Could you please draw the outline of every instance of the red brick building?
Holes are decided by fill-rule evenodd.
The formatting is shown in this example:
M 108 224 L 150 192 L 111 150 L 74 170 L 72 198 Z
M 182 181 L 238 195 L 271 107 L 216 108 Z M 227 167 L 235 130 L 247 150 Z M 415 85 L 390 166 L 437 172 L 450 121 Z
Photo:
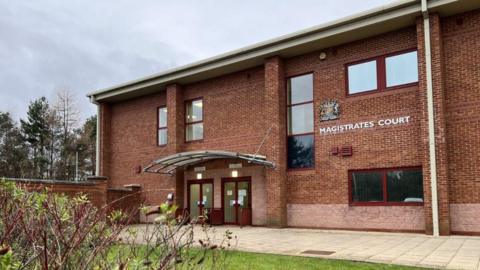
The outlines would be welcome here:
M 207 209 L 215 223 L 343 229 L 423 232 L 430 234 L 480 234 L 480 61 L 480 2 L 476 0 L 437 0 L 423 1 L 407 0 L 354 16 L 258 44 L 145 78 L 89 94 L 90 99 L 99 107 L 98 175 L 108 177 L 108 187 L 115 188 L 130 184 L 141 184 L 148 204 L 154 205 L 165 201 L 169 193 L 175 194 L 175 202 L 195 216 Z

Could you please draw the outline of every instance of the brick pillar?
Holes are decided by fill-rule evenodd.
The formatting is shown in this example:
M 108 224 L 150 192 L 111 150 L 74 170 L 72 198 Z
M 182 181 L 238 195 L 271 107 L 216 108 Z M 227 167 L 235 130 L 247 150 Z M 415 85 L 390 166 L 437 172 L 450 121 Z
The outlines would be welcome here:
M 282 227 L 287 226 L 286 195 L 286 94 L 283 61 L 278 57 L 273 57 L 265 60 L 265 94 L 264 98 L 265 104 L 265 110 L 263 115 L 266 129 L 271 127 L 272 129 L 263 146 L 264 152 L 268 160 L 275 162 L 276 166 L 274 170 L 270 169 L 266 169 L 265 182 L 266 182 L 267 220 L 267 226 Z
M 110 104 L 106 103 L 100 103 L 100 132 L 99 130 L 100 137 L 100 146 L 99 144 L 100 152 L 100 171 L 100 176 L 110 177 L 110 149 L 111 127 L 111 108 Z
M 433 90 L 434 113 L 435 133 L 437 180 L 439 219 L 439 230 L 441 235 L 450 235 L 449 191 L 446 131 L 445 113 L 444 102 L 444 64 L 442 44 L 441 25 L 440 17 L 436 14 L 430 14 L 430 21 L 431 47 Z M 425 212 L 426 234 L 433 234 L 433 227 L 431 201 L 430 168 L 428 130 L 427 99 L 426 73 L 423 18 L 417 18 L 417 39 L 419 66 L 419 97 L 420 107 L 422 112 L 420 121 L 421 123 L 421 132 L 422 144 L 420 148 L 422 151 L 422 159 L 424 179 Z
M 182 152 L 183 148 L 184 140 L 184 108 L 183 93 L 180 85 L 176 84 L 171 84 L 166 87 L 167 101 L 168 141 L 167 148 L 168 154 L 173 154 Z M 177 170 L 175 175 L 176 181 L 176 194 L 175 192 L 176 204 L 181 208 L 183 208 L 184 196 L 184 175 L 183 170 Z
M 95 184 L 95 189 L 99 191 L 98 192 L 96 196 L 100 196 L 95 201 L 99 202 L 99 206 L 98 204 L 97 207 L 102 207 L 108 203 L 107 196 L 107 180 L 109 180 L 105 177 L 97 176 L 89 176 L 88 178 L 87 176 L 87 181 L 96 183 Z

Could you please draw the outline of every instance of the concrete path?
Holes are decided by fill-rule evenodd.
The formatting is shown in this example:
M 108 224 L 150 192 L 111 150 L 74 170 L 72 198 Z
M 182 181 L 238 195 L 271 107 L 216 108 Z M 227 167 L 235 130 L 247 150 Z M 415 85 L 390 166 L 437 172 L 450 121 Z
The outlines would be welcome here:
M 469 269 L 480 270 L 480 237 L 450 236 L 437 238 L 421 234 L 385 233 L 317 230 L 311 229 L 295 229 L 291 228 L 279 229 L 256 227 L 247 227 L 221 226 L 214 227 L 216 238 L 220 237 L 227 229 L 233 232 L 237 237 L 236 249 L 245 251 L 329 258 L 393 264 L 408 265 L 430 268 L 451 269 Z M 195 236 L 202 237 L 201 229 L 195 228 Z M 316 255 L 325 252 L 334 252 L 329 255 Z

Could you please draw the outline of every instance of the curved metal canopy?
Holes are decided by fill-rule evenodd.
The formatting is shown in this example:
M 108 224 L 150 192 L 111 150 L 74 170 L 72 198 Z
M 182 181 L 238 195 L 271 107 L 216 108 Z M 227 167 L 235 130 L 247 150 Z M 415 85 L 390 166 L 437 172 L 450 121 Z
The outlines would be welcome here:
M 173 175 L 176 169 L 200 163 L 209 160 L 218 159 L 233 158 L 245 160 L 251 163 L 263 165 L 271 168 L 275 168 L 275 164 L 271 161 L 267 161 L 265 156 L 256 155 L 216 150 L 205 150 L 201 151 L 194 151 L 178 153 L 156 160 L 144 168 L 143 172 L 165 174 Z

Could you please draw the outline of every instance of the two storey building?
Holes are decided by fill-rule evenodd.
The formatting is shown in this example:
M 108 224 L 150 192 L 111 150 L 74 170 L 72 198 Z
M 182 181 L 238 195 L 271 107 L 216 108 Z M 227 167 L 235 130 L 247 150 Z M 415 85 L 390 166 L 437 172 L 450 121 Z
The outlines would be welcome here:
M 214 224 L 247 224 L 265 226 L 418 232 L 430 234 L 480 234 L 480 2 L 476 0 L 406 0 L 347 18 L 244 48 L 185 66 L 89 94 L 90 100 L 99 107 L 98 158 L 97 175 L 108 177 L 108 187 L 115 188 L 133 184 L 141 185 L 147 205 L 156 205 L 170 198 L 193 217 L 207 213 Z

